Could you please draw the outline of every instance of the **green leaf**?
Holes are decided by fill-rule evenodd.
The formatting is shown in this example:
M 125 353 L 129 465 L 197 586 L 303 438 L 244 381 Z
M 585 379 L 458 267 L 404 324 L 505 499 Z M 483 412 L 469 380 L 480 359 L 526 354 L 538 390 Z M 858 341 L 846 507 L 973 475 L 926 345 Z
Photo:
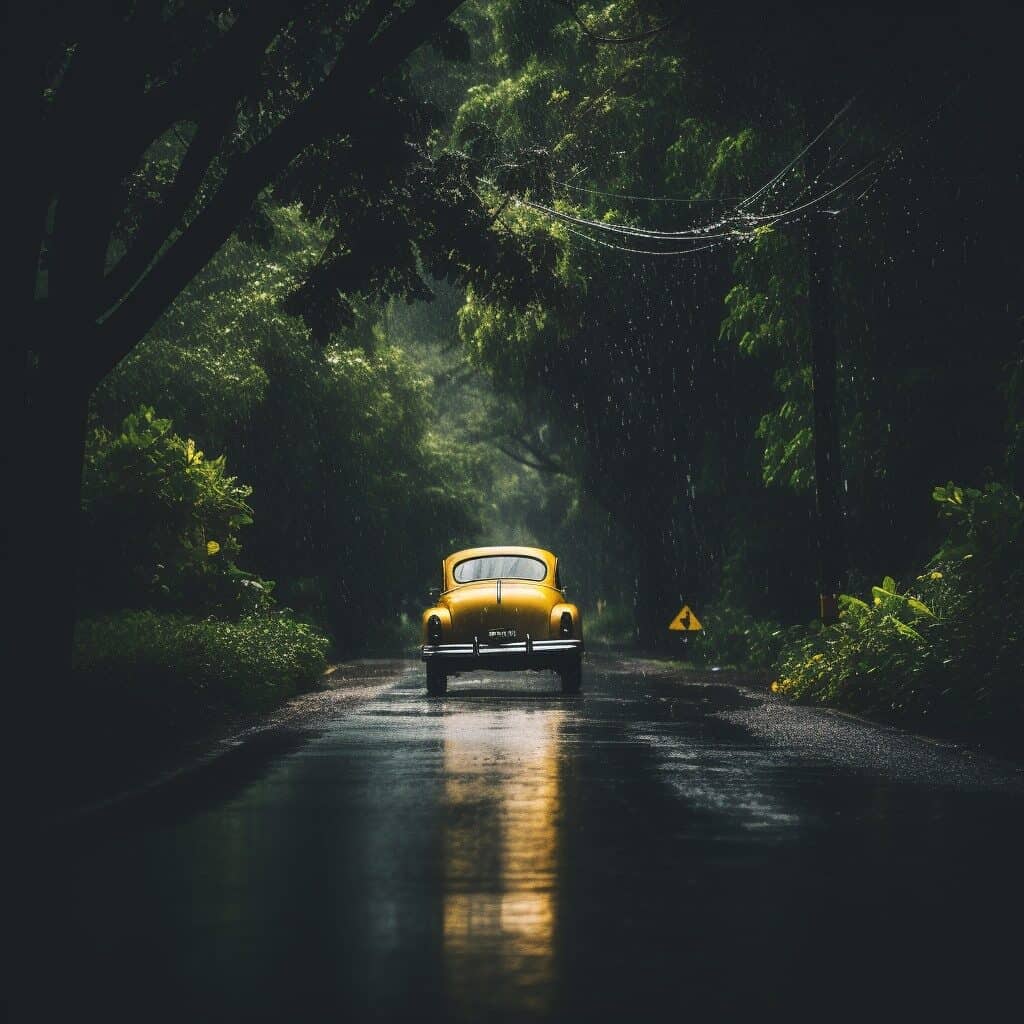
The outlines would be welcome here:
M 924 642 L 924 637 L 911 627 L 894 616 L 890 615 L 885 618 L 898 632 L 920 642 Z
M 921 616 L 934 619 L 937 618 L 935 614 L 930 608 L 917 598 L 907 597 L 906 601 L 909 607 Z
M 840 606 L 845 610 L 856 614 L 860 618 L 870 614 L 871 608 L 866 602 L 854 596 L 842 594 L 839 597 Z

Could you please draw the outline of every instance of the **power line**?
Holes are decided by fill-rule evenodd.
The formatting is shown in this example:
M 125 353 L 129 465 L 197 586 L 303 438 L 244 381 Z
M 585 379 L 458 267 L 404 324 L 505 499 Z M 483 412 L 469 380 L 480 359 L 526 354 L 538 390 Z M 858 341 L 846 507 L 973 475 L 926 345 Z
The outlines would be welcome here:
M 622 252 L 644 255 L 671 256 L 686 255 L 718 248 L 725 244 L 724 242 L 716 242 L 706 245 L 677 250 L 644 250 L 615 244 L 602 239 L 595 238 L 577 229 L 563 224 L 565 230 L 584 239 L 592 244 Z
M 563 5 L 568 8 L 572 16 L 584 33 L 596 41 L 609 44 L 623 44 L 646 40 L 654 37 L 681 20 L 682 15 L 677 15 L 667 20 L 662 25 L 625 36 L 607 36 L 597 32 L 589 27 L 584 21 L 576 9 L 574 4 L 566 1 Z
M 750 237 L 757 227 L 770 226 L 783 221 L 816 205 L 843 189 L 890 155 L 891 150 L 887 150 L 871 159 L 842 181 L 800 204 L 780 211 L 763 214 L 740 212 L 739 205 L 733 213 L 707 229 L 683 232 L 664 232 L 576 217 L 532 200 L 516 198 L 515 202 L 544 213 L 565 223 L 601 230 L 634 238 L 670 241 L 690 240 L 697 241 Z M 711 227 L 727 227 L 726 231 L 712 232 Z
M 846 115 L 856 98 L 849 99 L 829 122 L 797 155 L 770 180 L 716 221 L 700 226 L 674 231 L 663 231 L 579 217 L 529 199 L 513 197 L 515 202 L 545 214 L 561 222 L 566 231 L 596 245 L 618 251 L 642 255 L 683 256 L 719 247 L 729 241 L 749 240 L 760 229 L 787 223 L 845 189 L 874 168 L 875 176 L 857 196 L 840 209 L 826 212 L 837 214 L 863 199 L 878 183 L 886 163 L 891 162 L 906 138 L 919 129 L 934 123 L 956 90 L 934 108 L 928 117 L 905 129 L 886 147 L 837 184 L 829 186 L 822 192 L 783 210 L 757 214 L 746 209 L 781 182 L 798 162 Z M 641 249 L 594 237 L 581 228 L 600 231 L 641 241 L 666 243 L 688 241 L 706 243 L 682 249 Z M 675 197 L 651 197 L 620 194 L 621 198 L 673 202 L 699 202 Z M 615 196 L 615 193 L 561 183 L 562 187 L 593 194 Z M 796 198 L 807 195 L 818 179 L 805 185 Z M 493 186 L 495 182 L 480 179 Z
M 667 232 L 641 228 L 615 223 L 597 221 L 572 215 L 529 199 L 518 198 L 514 201 L 520 204 L 535 209 L 563 222 L 579 226 L 637 238 L 673 240 L 677 241 L 688 240 L 701 241 L 709 239 L 730 237 L 732 232 L 713 233 L 714 228 L 726 226 L 730 219 L 709 225 L 704 229 L 697 229 Z
M 855 98 L 850 98 L 814 138 L 790 161 L 767 182 L 754 192 L 738 203 L 732 214 L 706 225 L 672 231 L 662 231 L 576 217 L 530 199 L 521 199 L 516 201 L 568 223 L 601 231 L 646 239 L 701 240 L 734 237 L 736 228 L 731 225 L 743 222 L 745 218 L 755 216 L 741 212 L 763 194 L 786 177 L 788 173 L 848 112 Z M 566 184 L 565 187 L 601 194 L 596 191 Z
M 855 101 L 856 97 L 851 97 L 824 128 L 779 172 L 768 182 L 746 199 L 739 204 L 740 210 L 756 200 L 759 196 L 785 177 L 788 173 L 847 113 Z
M 711 198 L 689 198 L 666 196 L 649 196 L 600 190 L 573 185 L 567 182 L 556 181 L 552 183 L 560 188 L 613 198 L 620 198 L 629 200 L 668 203 L 690 204 L 694 205 L 703 204 L 717 204 L 741 200 L 743 196 L 727 196 Z
M 694 198 L 667 196 L 651 196 L 602 190 L 575 185 L 568 182 L 556 181 L 552 184 L 562 188 L 594 195 L 638 201 L 687 204 L 691 205 L 716 204 L 739 201 L 739 208 L 743 208 L 751 204 L 762 194 L 784 178 L 789 171 L 846 115 L 858 97 L 851 97 L 816 136 L 788 163 L 767 182 L 752 194 L 747 196 L 728 196 L 708 198 Z

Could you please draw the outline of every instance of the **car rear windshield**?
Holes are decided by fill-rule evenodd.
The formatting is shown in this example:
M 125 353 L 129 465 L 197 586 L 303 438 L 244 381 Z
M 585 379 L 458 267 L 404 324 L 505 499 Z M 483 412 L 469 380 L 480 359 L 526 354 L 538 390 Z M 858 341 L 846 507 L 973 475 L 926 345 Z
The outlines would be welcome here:
M 465 583 L 478 580 L 504 578 L 540 581 L 544 579 L 547 573 L 547 567 L 542 560 L 528 556 L 516 555 L 494 555 L 471 558 L 458 563 L 454 569 L 454 578 L 457 583 Z

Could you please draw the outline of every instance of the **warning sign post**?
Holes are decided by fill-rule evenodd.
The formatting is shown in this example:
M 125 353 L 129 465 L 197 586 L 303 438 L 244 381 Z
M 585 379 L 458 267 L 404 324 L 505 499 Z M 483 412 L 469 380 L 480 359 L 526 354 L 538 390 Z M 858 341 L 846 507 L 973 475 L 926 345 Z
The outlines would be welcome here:
M 676 635 L 680 656 L 684 658 L 688 655 L 688 648 L 690 637 L 703 629 L 701 622 L 689 605 L 684 605 L 668 625 L 668 629 Z
M 673 618 L 668 627 L 670 631 L 696 632 L 702 630 L 703 628 L 698 618 L 688 605 L 684 605 L 678 614 Z

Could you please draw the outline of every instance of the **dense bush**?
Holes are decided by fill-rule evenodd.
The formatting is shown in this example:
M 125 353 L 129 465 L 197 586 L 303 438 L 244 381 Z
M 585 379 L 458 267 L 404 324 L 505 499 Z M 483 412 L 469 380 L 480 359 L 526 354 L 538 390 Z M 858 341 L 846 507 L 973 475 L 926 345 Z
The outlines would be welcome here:
M 902 590 L 890 576 L 872 589 L 869 601 L 843 595 L 840 622 L 833 627 L 808 629 L 788 643 L 779 662 L 779 677 L 774 688 L 793 697 L 869 711 L 883 710 L 959 723 L 988 723 L 1015 726 L 1024 714 L 1024 690 L 1020 676 L 1024 650 L 1024 503 L 1018 495 L 996 483 L 979 490 L 949 486 L 936 488 L 933 495 L 947 528 L 946 539 L 923 573 Z
M 233 622 L 209 620 L 197 621 L 183 616 L 142 612 L 130 612 L 80 621 L 76 629 L 74 667 L 77 700 L 95 717 L 111 716 L 163 731 L 186 726 L 217 712 L 266 710 L 314 683 L 323 671 L 328 640 L 307 625 L 278 614 L 250 615 Z
M 239 531 L 252 523 L 248 487 L 227 474 L 224 457 L 207 459 L 193 441 L 173 433 L 172 422 L 143 407 L 125 417 L 118 430 L 95 429 L 89 438 L 83 487 L 84 549 L 81 595 L 86 615 L 76 626 L 73 666 L 77 715 L 120 747 L 199 730 L 227 712 L 266 710 L 313 683 L 323 669 L 329 640 L 312 627 L 273 609 L 272 584 L 241 570 L 234 561 L 240 552 Z
M 174 434 L 171 421 L 157 416 L 153 409 L 143 406 L 125 417 L 117 430 L 95 429 L 88 438 L 83 483 L 82 605 L 86 608 L 153 608 L 175 611 L 236 614 L 268 606 L 270 584 L 240 570 L 235 561 L 240 552 L 239 531 L 252 523 L 252 511 L 247 502 L 252 490 L 227 474 L 224 456 L 207 459 L 193 441 Z

